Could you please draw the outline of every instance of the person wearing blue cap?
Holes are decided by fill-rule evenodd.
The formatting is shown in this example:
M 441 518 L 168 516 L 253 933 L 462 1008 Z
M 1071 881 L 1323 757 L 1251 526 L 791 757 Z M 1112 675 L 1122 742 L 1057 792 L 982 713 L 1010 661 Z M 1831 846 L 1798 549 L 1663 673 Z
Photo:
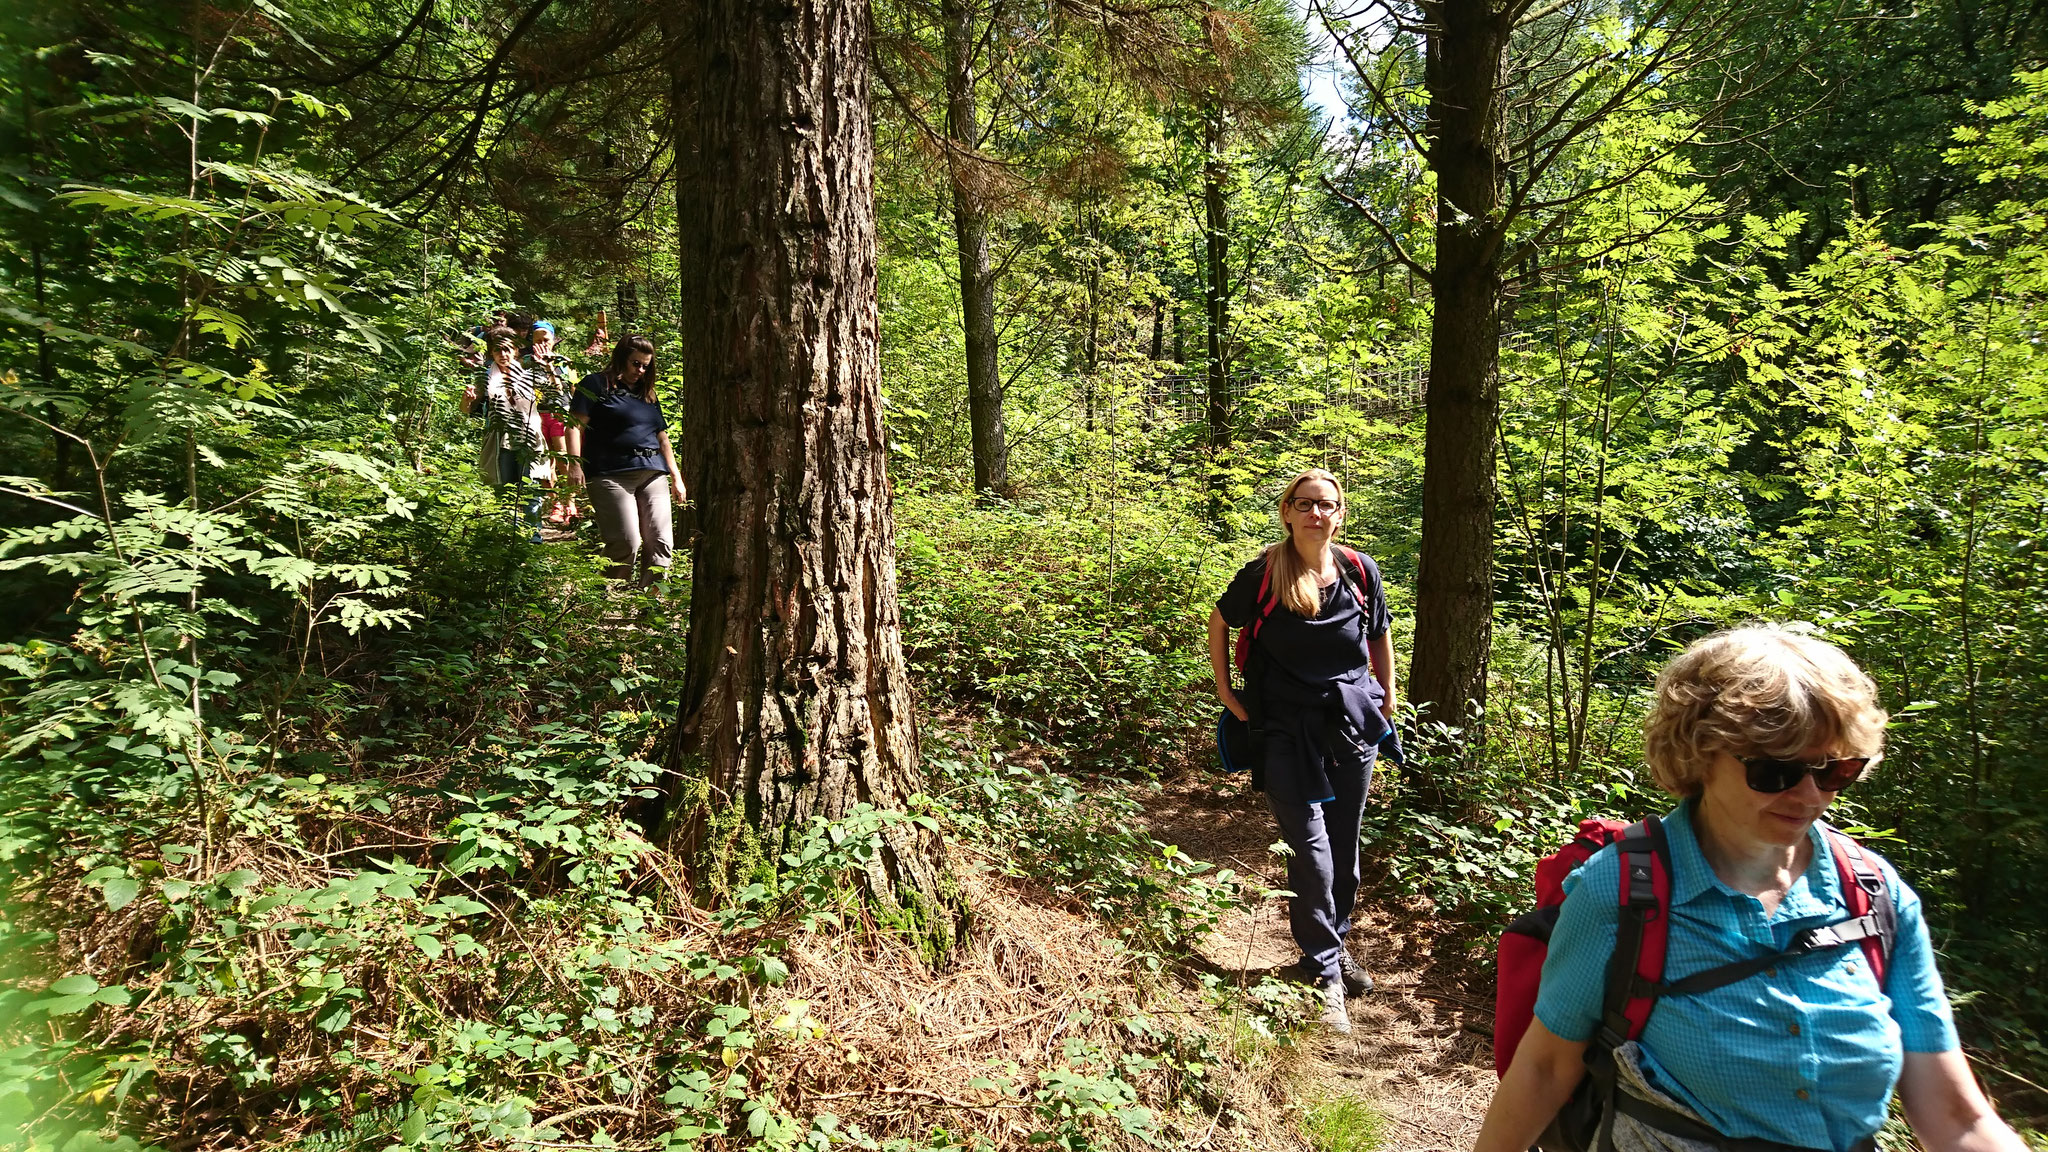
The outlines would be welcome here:
M 556 349 L 557 335 L 554 325 L 545 319 L 532 322 L 522 359 L 540 398 L 542 430 L 549 453 L 555 458 L 562 458 L 567 453 L 568 433 L 563 417 L 567 414 L 573 386 L 571 365 Z M 573 489 L 566 481 L 551 487 L 547 522 L 557 525 L 566 525 L 578 517 Z

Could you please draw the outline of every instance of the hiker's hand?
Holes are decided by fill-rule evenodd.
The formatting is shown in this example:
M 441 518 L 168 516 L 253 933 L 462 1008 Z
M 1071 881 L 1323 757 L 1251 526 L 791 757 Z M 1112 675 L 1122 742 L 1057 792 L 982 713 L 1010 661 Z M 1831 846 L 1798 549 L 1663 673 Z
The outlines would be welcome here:
M 678 504 L 687 503 L 687 495 L 685 486 L 680 477 L 671 473 L 670 484 L 674 502 Z
M 585 484 L 585 478 L 581 462 L 572 460 L 567 466 L 566 472 L 568 484 L 582 488 Z
M 1219 692 L 1222 702 L 1228 711 L 1240 721 L 1249 722 L 1249 714 L 1233 690 L 1226 687 Z

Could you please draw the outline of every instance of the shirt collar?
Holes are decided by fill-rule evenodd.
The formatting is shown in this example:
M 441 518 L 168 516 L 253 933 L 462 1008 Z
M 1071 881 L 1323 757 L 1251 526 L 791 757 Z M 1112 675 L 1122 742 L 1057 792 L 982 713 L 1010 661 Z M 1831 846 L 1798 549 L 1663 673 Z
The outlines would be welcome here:
M 1663 825 L 1672 856 L 1672 901 L 1674 905 L 1686 903 L 1709 891 L 1717 890 L 1729 896 L 1743 895 L 1722 882 L 1714 873 L 1701 852 L 1693 825 L 1696 798 L 1687 798 L 1663 820 Z M 1807 900 L 1817 901 L 1822 911 L 1842 904 L 1837 871 L 1833 864 L 1832 850 L 1825 837 L 1822 821 L 1817 821 L 1806 832 L 1814 851 L 1804 875 L 1804 890 L 1796 881 L 1788 898 L 1789 908 L 1779 914 L 1805 915 L 1809 911 L 1803 902 Z

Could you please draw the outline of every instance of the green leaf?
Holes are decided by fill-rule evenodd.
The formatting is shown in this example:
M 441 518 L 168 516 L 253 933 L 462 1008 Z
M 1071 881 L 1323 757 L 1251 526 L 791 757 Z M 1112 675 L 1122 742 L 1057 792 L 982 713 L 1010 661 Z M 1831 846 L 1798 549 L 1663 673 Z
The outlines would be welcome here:
M 80 974 L 65 977 L 52 983 L 49 988 L 49 992 L 62 996 L 89 996 L 100 988 L 98 982 L 90 976 Z
M 431 959 L 439 959 L 443 955 L 444 947 L 441 941 L 430 935 L 421 934 L 412 936 L 412 942 Z
M 102 891 L 109 911 L 118 911 L 133 903 L 140 893 L 141 885 L 139 881 L 128 877 L 120 877 L 108 881 Z
M 420 1142 L 425 1136 L 428 1119 L 428 1111 L 422 1108 L 415 1108 L 408 1115 L 401 1125 L 399 1135 L 402 1143 L 410 1145 Z
M 225 874 L 218 878 L 217 883 L 228 892 L 238 894 L 261 881 L 261 876 L 257 872 L 246 869 L 238 869 Z
M 338 1032 L 349 1025 L 353 1014 L 344 1001 L 337 997 L 328 1001 L 324 1008 L 314 1019 L 313 1024 L 319 1030 L 331 1033 Z
M 204 109 L 188 101 L 179 98 L 167 96 L 157 96 L 154 101 L 158 106 L 179 116 L 203 121 L 211 118 L 211 114 Z

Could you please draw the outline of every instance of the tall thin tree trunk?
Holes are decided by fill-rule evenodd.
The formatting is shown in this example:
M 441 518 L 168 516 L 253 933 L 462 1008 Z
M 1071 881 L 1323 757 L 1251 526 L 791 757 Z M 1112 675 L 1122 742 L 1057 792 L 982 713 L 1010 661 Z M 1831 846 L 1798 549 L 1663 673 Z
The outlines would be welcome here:
M 1444 0 L 1427 44 L 1428 136 L 1439 190 L 1426 434 L 1422 538 L 1418 564 L 1416 623 L 1410 681 L 1411 697 L 1436 720 L 1463 725 L 1470 705 L 1484 706 L 1491 627 L 1496 428 L 1499 414 L 1498 363 L 1502 313 L 1500 210 L 1503 156 L 1500 99 L 1505 83 L 1508 22 L 1487 0 Z M 1424 791 L 1440 808 L 1447 797 L 1433 785 Z
M 691 626 L 672 766 L 681 774 L 666 815 L 716 880 L 776 862 L 816 817 L 838 820 L 860 804 L 900 811 L 922 784 L 914 704 L 901 649 L 880 383 L 870 87 L 870 15 L 866 0 L 796 0 L 771 6 L 744 0 L 699 0 L 678 7 L 688 22 L 683 70 L 695 98 L 678 122 L 677 151 L 690 178 L 680 196 L 686 428 L 701 532 L 694 554 Z M 948 947 L 960 923 L 938 836 L 905 821 L 892 827 L 867 871 L 867 890 L 887 918 L 911 927 L 934 954 Z
M 620 331 L 613 335 L 623 335 L 637 332 L 639 325 L 639 300 L 637 284 L 631 281 L 621 280 L 615 284 L 615 313 L 618 318 Z
M 986 210 L 966 177 L 970 154 L 979 148 L 980 136 L 975 87 L 973 9 L 969 0 L 943 0 L 941 7 L 945 61 L 951 197 L 958 256 L 972 453 L 977 493 L 996 496 L 1008 492 L 1006 436 L 996 330 L 995 280 L 991 270 Z
M 1085 277 L 1087 318 L 1083 347 L 1085 427 L 1090 432 L 1095 431 L 1097 419 L 1096 407 L 1100 349 L 1100 279 L 1099 216 L 1089 208 L 1079 208 L 1081 231 L 1088 239 L 1088 270 Z
M 1211 449 L 1227 448 L 1231 440 L 1228 346 L 1228 267 L 1229 227 L 1225 189 L 1226 174 L 1223 157 L 1224 116 L 1220 108 L 1208 112 L 1205 122 L 1207 156 L 1203 173 L 1203 198 L 1205 217 L 1205 297 L 1207 332 L 1207 418 Z
M 42 215 L 38 215 L 29 225 L 34 299 L 38 315 L 47 316 L 46 277 L 43 246 L 46 229 Z M 54 457 L 51 482 L 52 489 L 62 491 L 68 489 L 71 440 L 59 430 L 64 418 L 63 413 L 53 408 L 47 411 L 46 418 L 51 425 Z M 37 142 L 29 76 L 25 71 L 22 80 L 21 103 L 24 152 L 27 170 L 32 176 L 37 174 Z M 53 389 L 56 384 L 48 335 L 39 328 L 36 334 L 36 354 L 39 385 Z

